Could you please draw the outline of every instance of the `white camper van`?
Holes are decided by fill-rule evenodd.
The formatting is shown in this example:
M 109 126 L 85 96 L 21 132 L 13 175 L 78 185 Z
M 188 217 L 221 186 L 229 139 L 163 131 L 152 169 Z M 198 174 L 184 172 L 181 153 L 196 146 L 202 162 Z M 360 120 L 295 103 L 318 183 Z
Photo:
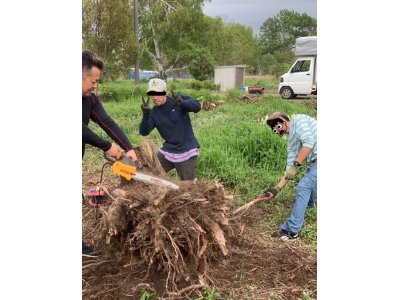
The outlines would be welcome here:
M 280 81 L 278 89 L 280 95 L 285 99 L 293 98 L 299 95 L 317 95 L 317 36 L 310 36 L 308 37 L 301 37 L 296 39 L 296 43 L 294 49 L 294 54 L 297 59 L 288 72 L 284 74 L 280 77 Z

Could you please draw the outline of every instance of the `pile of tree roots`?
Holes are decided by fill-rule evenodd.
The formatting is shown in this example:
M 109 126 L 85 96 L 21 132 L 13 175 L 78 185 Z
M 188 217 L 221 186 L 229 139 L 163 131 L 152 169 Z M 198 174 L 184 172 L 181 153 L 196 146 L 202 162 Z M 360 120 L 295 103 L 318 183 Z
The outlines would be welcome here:
M 128 181 L 122 178 L 119 187 L 104 187 L 109 198 L 109 204 L 101 208 L 101 219 L 99 225 L 99 238 L 102 242 L 103 251 L 110 254 L 117 250 L 121 252 L 139 257 L 140 264 L 144 264 L 147 268 L 147 276 L 156 273 L 164 273 L 166 280 L 165 285 L 166 291 L 172 294 L 189 287 L 201 287 L 207 285 L 207 263 L 227 255 L 229 251 L 227 240 L 232 231 L 229 222 L 229 214 L 233 207 L 233 197 L 227 194 L 222 184 L 215 180 L 210 182 L 194 181 L 175 181 L 165 174 L 156 156 L 156 145 L 149 143 L 145 143 L 135 149 L 140 162 L 139 172 L 150 174 L 171 181 L 179 185 L 180 190 L 173 190 L 140 182 L 135 180 Z

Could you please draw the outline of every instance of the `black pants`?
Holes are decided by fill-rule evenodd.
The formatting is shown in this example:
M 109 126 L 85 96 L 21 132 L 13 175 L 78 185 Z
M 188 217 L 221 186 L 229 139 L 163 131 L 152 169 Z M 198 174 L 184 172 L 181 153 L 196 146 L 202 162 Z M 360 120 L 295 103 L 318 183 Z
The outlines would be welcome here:
M 161 164 L 161 165 L 166 173 L 175 168 L 181 180 L 194 180 L 195 178 L 195 174 L 197 163 L 197 156 L 194 156 L 187 160 L 182 162 L 179 162 L 175 163 L 168 160 L 165 157 L 162 153 L 158 152 L 157 151 L 157 156 Z

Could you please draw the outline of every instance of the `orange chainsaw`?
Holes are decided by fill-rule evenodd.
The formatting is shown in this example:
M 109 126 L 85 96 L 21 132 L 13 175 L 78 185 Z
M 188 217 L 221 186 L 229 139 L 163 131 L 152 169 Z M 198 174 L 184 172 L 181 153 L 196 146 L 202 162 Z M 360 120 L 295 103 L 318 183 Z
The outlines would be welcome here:
M 111 169 L 113 173 L 121 176 L 128 180 L 134 179 L 148 184 L 164 187 L 175 190 L 179 190 L 179 186 L 173 183 L 163 179 L 154 176 L 141 173 L 137 171 L 137 164 L 124 152 L 122 152 L 121 158 L 117 160 L 108 156 L 104 154 L 105 159 L 112 163 Z

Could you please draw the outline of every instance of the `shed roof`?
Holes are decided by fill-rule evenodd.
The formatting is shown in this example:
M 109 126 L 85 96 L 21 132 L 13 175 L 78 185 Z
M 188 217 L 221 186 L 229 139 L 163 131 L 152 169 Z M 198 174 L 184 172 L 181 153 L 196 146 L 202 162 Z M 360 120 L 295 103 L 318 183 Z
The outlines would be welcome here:
M 215 69 L 220 68 L 244 68 L 247 66 L 243 65 L 232 65 L 230 66 L 215 66 Z

